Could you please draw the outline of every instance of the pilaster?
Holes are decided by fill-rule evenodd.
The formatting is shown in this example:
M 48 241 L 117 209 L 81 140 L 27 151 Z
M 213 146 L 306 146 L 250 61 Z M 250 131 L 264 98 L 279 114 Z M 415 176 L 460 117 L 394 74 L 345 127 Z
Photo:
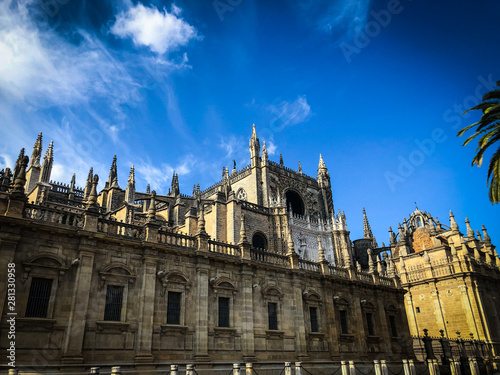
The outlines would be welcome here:
M 94 259 L 95 241 L 82 236 L 80 242 L 79 257 L 80 261 L 76 272 L 76 276 L 72 296 L 71 308 L 63 345 L 62 363 L 83 363 L 83 358 L 82 351 L 85 332 L 86 319 L 89 301 L 90 292 Z
M 139 317 L 140 317 L 138 330 L 137 349 L 135 359 L 138 362 L 153 362 L 153 355 L 151 354 L 152 346 L 153 320 L 153 316 L 155 303 L 157 262 L 155 250 L 145 249 L 143 259 L 142 282 L 141 289 L 139 293 L 140 298 L 139 303 Z

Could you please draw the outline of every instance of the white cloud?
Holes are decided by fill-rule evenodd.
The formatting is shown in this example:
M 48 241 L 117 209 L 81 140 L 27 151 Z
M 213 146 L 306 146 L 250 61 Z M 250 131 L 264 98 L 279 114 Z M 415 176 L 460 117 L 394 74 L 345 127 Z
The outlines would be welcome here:
M 266 144 L 267 151 L 269 156 L 271 156 L 275 154 L 277 150 L 277 147 L 273 140 L 269 140 Z
M 146 7 L 140 3 L 121 13 L 117 16 L 116 21 L 109 31 L 120 38 L 125 38 L 130 37 L 136 46 L 144 46 L 148 47 L 154 52 L 160 54 L 164 54 L 180 47 L 188 44 L 190 40 L 200 38 L 195 28 L 179 17 L 181 9 L 173 4 L 170 13 L 165 9 L 161 12 L 155 7 Z
M 268 105 L 267 109 L 272 113 L 273 117 L 271 123 L 274 130 L 281 130 L 286 127 L 299 124 L 308 120 L 311 114 L 311 108 L 305 96 L 299 96 L 294 102 L 283 101 L 277 104 Z
M 180 176 L 187 175 L 190 173 L 196 161 L 192 154 L 186 154 L 178 164 L 174 166 L 164 163 L 159 167 L 152 164 L 150 160 L 143 160 L 135 165 L 135 169 L 137 178 L 142 180 L 146 184 L 150 184 L 152 190 L 155 190 L 159 193 L 166 194 L 171 183 L 171 178 L 174 171 Z

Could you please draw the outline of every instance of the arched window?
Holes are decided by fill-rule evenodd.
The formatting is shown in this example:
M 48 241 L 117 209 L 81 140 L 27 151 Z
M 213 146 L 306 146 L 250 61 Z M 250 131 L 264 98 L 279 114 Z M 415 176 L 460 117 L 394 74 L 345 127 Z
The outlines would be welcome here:
M 256 248 L 267 250 L 268 247 L 266 238 L 262 233 L 258 232 L 254 234 L 252 240 L 252 245 L 255 249 Z
M 290 190 L 285 193 L 287 212 L 291 209 L 293 214 L 304 215 L 305 211 L 304 203 L 303 203 L 302 199 L 298 193 L 294 191 Z
M 421 227 L 423 226 L 422 219 L 419 215 L 417 218 L 416 216 L 416 224 L 417 228 Z

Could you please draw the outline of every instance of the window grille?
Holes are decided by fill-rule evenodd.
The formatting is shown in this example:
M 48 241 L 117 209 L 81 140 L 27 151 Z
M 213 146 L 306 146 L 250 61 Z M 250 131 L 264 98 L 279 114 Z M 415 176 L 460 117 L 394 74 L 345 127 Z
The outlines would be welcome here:
M 106 321 L 121 321 L 121 314 L 123 298 L 123 294 L 124 286 L 118 286 L 108 285 L 107 290 L 105 310 L 104 319 Z
M 167 312 L 167 324 L 176 324 L 176 325 L 180 324 L 181 302 L 181 292 L 172 292 L 168 291 Z
M 366 313 L 366 319 L 367 323 L 368 335 L 373 336 L 375 335 L 374 331 L 373 318 L 373 314 L 371 313 Z
M 341 333 L 344 334 L 348 334 L 348 328 L 347 315 L 347 311 L 343 310 L 340 310 L 340 315 Z
M 218 302 L 219 311 L 218 312 L 218 326 L 221 327 L 230 327 L 230 298 L 224 297 L 219 297 Z
M 26 312 L 25 317 L 31 317 L 46 318 L 49 304 L 50 296 L 53 279 L 36 278 L 32 278 L 32 280 L 29 294 Z
M 311 332 L 319 332 L 318 323 L 317 308 L 315 307 L 310 307 L 310 316 Z
M 268 316 L 269 330 L 277 330 L 278 328 L 277 306 L 277 303 L 272 302 L 268 302 Z
M 391 315 L 390 317 L 389 315 L 389 320 L 391 331 L 392 337 L 398 337 L 398 334 L 396 322 L 396 317 Z

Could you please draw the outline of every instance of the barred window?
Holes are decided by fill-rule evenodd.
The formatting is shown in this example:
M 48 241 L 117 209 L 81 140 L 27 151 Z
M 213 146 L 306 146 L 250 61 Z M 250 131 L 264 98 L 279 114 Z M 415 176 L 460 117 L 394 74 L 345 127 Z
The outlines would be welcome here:
M 398 337 L 398 334 L 396 322 L 396 317 L 390 314 L 389 319 L 390 326 L 392 337 Z
M 176 292 L 168 291 L 167 312 L 167 324 L 176 324 L 176 325 L 180 324 L 181 304 L 181 298 L 182 292 Z
M 319 332 L 318 321 L 317 311 L 317 307 L 311 307 L 309 308 L 310 314 L 310 318 L 311 332 Z
M 105 308 L 104 321 L 121 321 L 121 314 L 123 298 L 123 293 L 124 287 L 120 286 L 108 285 L 107 288 L 106 301 Z
M 373 314 L 371 313 L 366 313 L 366 318 L 368 333 L 368 335 L 373 336 L 375 335 L 374 331 L 373 318 Z
M 347 311 L 345 310 L 340 310 L 340 317 L 341 333 L 344 334 L 348 334 L 348 326 L 347 315 Z
M 278 330 L 278 324 L 277 307 L 277 303 L 273 302 L 269 302 L 268 305 L 268 316 L 269 330 Z
M 32 280 L 28 300 L 26 312 L 25 317 L 31 317 L 46 318 L 48 310 L 51 289 L 53 280 L 52 279 L 36 278 L 32 278 Z
M 218 326 L 221 327 L 230 327 L 230 298 L 224 297 L 219 297 L 218 302 Z

